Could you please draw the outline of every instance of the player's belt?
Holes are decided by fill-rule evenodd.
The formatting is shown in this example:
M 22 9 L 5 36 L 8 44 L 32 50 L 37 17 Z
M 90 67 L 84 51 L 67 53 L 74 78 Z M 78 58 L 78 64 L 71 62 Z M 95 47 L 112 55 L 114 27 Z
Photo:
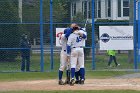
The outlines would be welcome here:
M 78 46 L 80 47 L 72 47 L 75 48 L 83 48 L 83 46 Z

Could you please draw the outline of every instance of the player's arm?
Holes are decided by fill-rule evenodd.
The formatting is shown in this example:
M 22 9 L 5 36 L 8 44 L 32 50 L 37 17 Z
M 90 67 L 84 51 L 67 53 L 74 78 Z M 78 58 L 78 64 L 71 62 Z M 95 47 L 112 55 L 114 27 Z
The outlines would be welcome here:
M 70 56 L 71 50 L 71 46 L 67 45 L 67 56 Z
M 70 30 L 66 32 L 68 33 L 65 34 L 65 36 L 67 39 L 73 31 L 73 29 L 71 28 L 67 29 Z
M 67 42 L 67 55 L 70 56 L 71 51 L 71 47 L 73 40 L 72 36 L 70 35 Z
M 84 39 L 88 38 L 87 37 L 86 34 L 82 33 L 79 33 L 80 36 Z
M 88 38 L 87 37 L 86 33 L 83 32 L 85 31 L 80 30 L 79 31 L 75 31 L 74 33 L 79 35 L 84 39 Z

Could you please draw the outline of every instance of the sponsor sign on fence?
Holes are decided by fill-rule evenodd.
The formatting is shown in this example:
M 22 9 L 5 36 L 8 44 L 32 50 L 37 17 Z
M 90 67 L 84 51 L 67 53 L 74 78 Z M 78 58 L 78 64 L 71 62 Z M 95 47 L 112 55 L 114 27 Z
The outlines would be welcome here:
M 100 26 L 99 29 L 99 34 L 100 46 L 100 50 L 133 50 L 133 26 Z

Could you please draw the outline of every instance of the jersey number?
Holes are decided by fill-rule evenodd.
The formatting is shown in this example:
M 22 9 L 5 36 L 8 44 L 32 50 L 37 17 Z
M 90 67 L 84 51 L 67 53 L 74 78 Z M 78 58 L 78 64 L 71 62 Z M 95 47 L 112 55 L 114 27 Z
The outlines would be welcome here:
M 77 37 L 76 42 L 79 42 L 83 39 L 81 37 Z

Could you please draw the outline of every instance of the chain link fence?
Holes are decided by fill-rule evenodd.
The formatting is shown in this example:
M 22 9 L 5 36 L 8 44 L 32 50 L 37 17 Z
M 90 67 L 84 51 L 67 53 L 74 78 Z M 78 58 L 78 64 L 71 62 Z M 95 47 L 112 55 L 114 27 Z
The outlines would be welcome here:
M 30 71 L 46 71 L 55 70 L 55 71 L 59 69 L 60 59 L 60 55 L 61 47 L 56 47 L 55 41 L 56 39 L 56 28 L 65 28 L 70 27 L 70 23 L 77 23 L 80 27 L 85 28 L 87 32 L 87 36 L 86 45 L 84 49 L 85 57 L 85 64 L 86 70 L 93 70 L 91 69 L 100 70 L 107 70 L 134 69 L 134 63 L 135 59 L 133 56 L 136 51 L 118 50 L 116 55 L 117 61 L 121 66 L 116 67 L 112 61 L 112 67 L 108 69 L 108 63 L 109 57 L 105 50 L 100 50 L 100 46 L 99 43 L 100 39 L 99 34 L 99 26 L 126 26 L 131 25 L 136 28 L 137 26 L 136 20 L 134 20 L 136 15 L 135 10 L 133 6 L 135 2 L 131 2 L 131 0 L 0 0 L 0 12 L 1 10 L 0 19 L 0 72 L 12 72 L 29 71 L 26 67 L 30 66 Z M 22 70 L 23 64 L 23 57 L 22 52 L 30 50 L 30 56 L 25 55 L 27 59 L 30 58 L 30 64 L 27 63 L 24 70 Z M 29 47 L 22 47 L 21 43 L 22 35 L 24 34 L 28 36 L 29 43 Z M 134 35 L 134 39 L 136 39 L 135 34 Z M 133 30 L 136 32 L 138 29 Z M 136 42 L 133 43 L 136 44 Z

